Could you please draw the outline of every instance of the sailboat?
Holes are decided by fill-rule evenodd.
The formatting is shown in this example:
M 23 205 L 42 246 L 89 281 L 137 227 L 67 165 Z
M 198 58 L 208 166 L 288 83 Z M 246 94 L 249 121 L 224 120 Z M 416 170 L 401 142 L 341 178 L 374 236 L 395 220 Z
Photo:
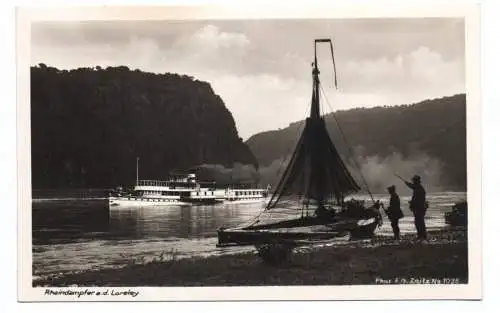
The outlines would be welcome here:
M 293 246 L 302 243 L 348 235 L 357 238 L 370 238 L 382 222 L 382 216 L 380 212 L 380 202 L 373 200 L 373 206 L 365 207 L 364 201 L 354 200 L 346 201 L 346 197 L 360 191 L 360 187 L 341 158 L 327 131 L 324 119 L 320 113 L 320 85 L 317 52 L 317 44 L 322 43 L 329 43 L 335 72 L 335 64 L 331 39 L 315 39 L 314 44 L 314 61 L 312 65 L 312 75 L 313 85 L 310 112 L 294 151 L 280 180 L 264 210 L 248 224 L 232 228 L 219 228 L 218 233 L 218 246 L 245 245 L 254 245 L 259 248 L 271 244 Z M 278 220 L 272 216 L 280 216 L 292 210 L 301 215 L 291 218 L 287 214 L 284 218 Z M 263 218 L 265 214 L 272 217 Z M 335 73 L 335 87 L 337 81 Z

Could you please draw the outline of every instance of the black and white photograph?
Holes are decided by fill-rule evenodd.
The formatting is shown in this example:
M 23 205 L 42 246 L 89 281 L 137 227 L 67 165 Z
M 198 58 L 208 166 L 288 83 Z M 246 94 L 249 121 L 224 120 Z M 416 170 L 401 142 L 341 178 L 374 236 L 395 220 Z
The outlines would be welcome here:
M 475 82 L 471 84 L 477 62 L 474 22 L 478 19 L 474 6 L 457 14 L 403 14 L 399 16 L 331 15 L 266 14 L 262 17 L 240 14 L 210 14 L 198 7 L 166 7 L 161 8 L 108 9 L 109 19 L 96 8 L 73 13 L 17 15 L 29 29 L 17 40 L 26 50 L 18 79 L 24 79 L 26 96 L 17 104 L 26 127 L 19 147 L 28 149 L 19 172 L 24 178 L 24 204 L 19 207 L 23 260 L 20 277 L 27 298 L 42 301 L 130 301 L 155 299 L 141 288 L 154 287 L 159 292 L 179 287 L 156 300 L 186 300 L 209 299 L 231 300 L 234 287 L 308 287 L 292 299 L 341 297 L 342 293 L 316 293 L 316 287 L 388 287 L 382 298 L 480 298 L 481 209 L 479 176 L 480 156 L 477 117 L 479 105 Z M 181 289 L 186 287 L 225 288 L 214 296 L 204 297 Z M 239 295 L 238 299 L 261 299 L 267 292 Z M 351 294 L 349 299 L 377 298 L 376 294 Z M 424 290 L 421 294 L 396 289 L 403 285 Z M 148 19 L 144 13 L 154 11 Z

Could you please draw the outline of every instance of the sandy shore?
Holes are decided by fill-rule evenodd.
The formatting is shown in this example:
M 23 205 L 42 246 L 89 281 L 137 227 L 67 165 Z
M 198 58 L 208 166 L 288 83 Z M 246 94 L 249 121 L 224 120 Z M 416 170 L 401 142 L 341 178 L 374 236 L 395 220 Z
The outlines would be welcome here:
M 297 250 L 288 262 L 279 266 L 266 265 L 254 252 L 241 254 L 176 260 L 174 256 L 164 256 L 155 261 L 144 264 L 131 264 L 124 267 L 68 274 L 62 276 L 33 280 L 33 286 L 120 286 L 124 287 L 159 286 L 241 286 L 312 285 L 340 285 L 394 283 L 408 282 L 421 283 L 468 283 L 468 264 L 466 235 L 464 230 L 447 231 L 443 230 L 430 232 L 428 241 L 418 243 L 413 235 L 403 237 L 401 241 L 396 242 L 387 238 L 377 238 L 367 241 L 337 245 L 331 245 Z

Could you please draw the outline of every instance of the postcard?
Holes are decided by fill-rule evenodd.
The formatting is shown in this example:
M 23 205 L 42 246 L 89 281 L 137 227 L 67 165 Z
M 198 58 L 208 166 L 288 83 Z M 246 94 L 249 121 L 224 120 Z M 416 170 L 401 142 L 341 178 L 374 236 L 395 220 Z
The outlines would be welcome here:
M 481 299 L 481 159 L 479 55 L 479 5 L 431 6 L 376 6 L 295 5 L 195 5 L 17 8 L 18 102 L 18 301 L 85 301 L 342 300 Z

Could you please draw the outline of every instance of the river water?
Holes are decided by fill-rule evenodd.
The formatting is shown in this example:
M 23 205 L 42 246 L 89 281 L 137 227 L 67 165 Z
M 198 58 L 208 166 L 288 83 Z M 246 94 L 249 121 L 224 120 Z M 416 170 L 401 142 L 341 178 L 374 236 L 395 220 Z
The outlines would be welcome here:
M 265 203 L 227 204 L 204 206 L 179 207 L 175 206 L 151 207 L 124 209 L 109 209 L 105 198 L 89 195 L 76 195 L 62 197 L 56 193 L 33 199 L 32 207 L 33 273 L 35 277 L 74 271 L 112 267 L 123 265 L 135 260 L 148 260 L 159 257 L 163 253 L 165 258 L 216 255 L 252 250 L 251 247 L 217 248 L 216 230 L 222 226 L 234 226 L 249 221 L 262 211 Z M 454 203 L 466 199 L 466 193 L 445 192 L 428 194 L 429 208 L 426 220 L 429 229 L 437 229 L 445 227 L 444 212 L 449 211 Z M 410 197 L 401 197 L 405 217 L 399 221 L 402 234 L 415 232 L 411 213 L 406 204 Z M 391 236 L 393 231 L 385 217 L 383 226 L 377 230 L 377 234 Z M 386 195 L 374 195 L 386 204 L 388 200 Z

